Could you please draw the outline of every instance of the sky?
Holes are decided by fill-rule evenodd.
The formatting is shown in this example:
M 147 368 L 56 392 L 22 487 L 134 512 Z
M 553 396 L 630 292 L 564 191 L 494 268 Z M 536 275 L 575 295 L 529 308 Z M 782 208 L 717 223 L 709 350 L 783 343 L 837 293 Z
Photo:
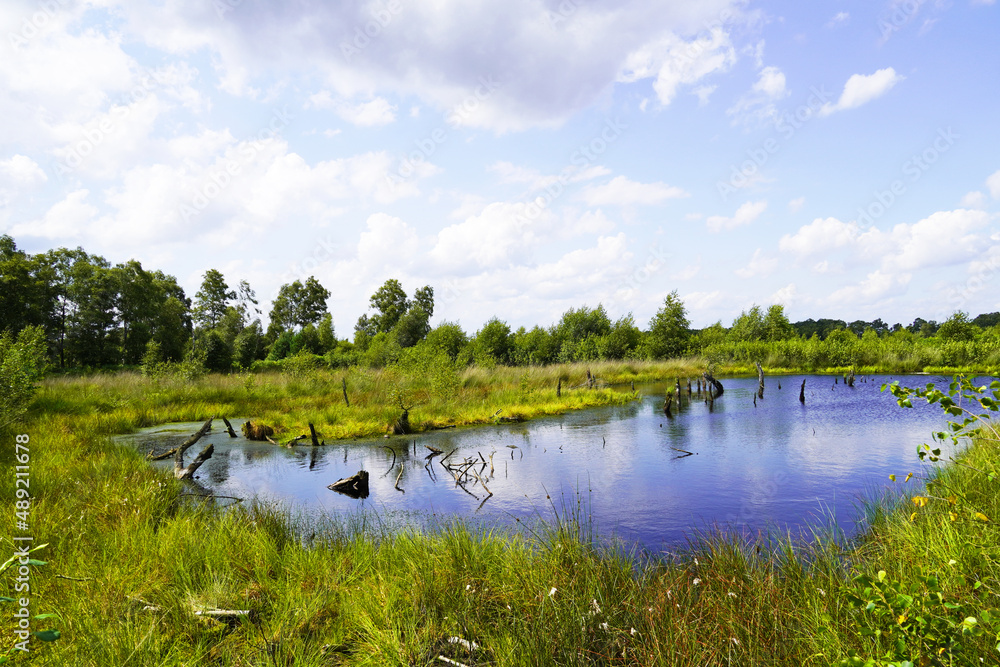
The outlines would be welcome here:
M 328 289 L 337 336 L 349 338 L 373 291 L 392 277 L 410 294 L 425 284 L 435 289 L 434 324 L 452 320 L 471 333 L 493 316 L 518 326 L 551 325 L 568 309 L 602 304 L 613 320 L 631 313 L 643 329 L 671 291 L 678 290 L 694 328 L 731 320 L 753 305 L 784 304 L 788 318 L 883 319 L 889 323 L 1000 311 L 1000 51 L 1000 8 L 995 0 L 755 1 L 731 0 L 379 0 L 368 2 L 229 0 L 4 0 L 0 8 L 0 229 L 30 254 L 77 245 L 116 264 L 132 259 L 175 276 L 191 297 L 209 268 L 221 271 L 231 286 L 247 279 L 267 312 L 281 285 L 314 276 Z

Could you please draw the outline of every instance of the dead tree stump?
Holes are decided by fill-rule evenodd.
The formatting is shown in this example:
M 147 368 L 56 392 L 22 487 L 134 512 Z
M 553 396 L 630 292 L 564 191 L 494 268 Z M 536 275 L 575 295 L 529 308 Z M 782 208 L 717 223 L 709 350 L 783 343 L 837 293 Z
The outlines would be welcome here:
M 327 487 L 329 489 L 353 498 L 367 498 L 369 495 L 369 473 L 361 469 L 358 473 L 348 478 L 341 479 Z
M 257 441 L 267 441 L 270 437 L 274 435 L 274 431 L 272 427 L 264 424 L 254 424 L 249 420 L 243 423 L 242 430 L 243 434 L 248 440 Z

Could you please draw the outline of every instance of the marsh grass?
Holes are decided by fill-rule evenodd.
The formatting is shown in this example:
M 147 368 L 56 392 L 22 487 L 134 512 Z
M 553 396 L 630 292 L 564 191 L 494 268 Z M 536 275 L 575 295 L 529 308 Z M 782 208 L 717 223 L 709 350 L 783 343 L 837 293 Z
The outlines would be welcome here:
M 614 389 L 564 391 L 562 403 L 554 398 L 553 381 L 565 376 L 564 387 L 584 381 L 584 367 L 557 367 L 524 373 L 523 368 L 465 372 L 455 398 L 436 401 L 424 385 L 385 371 L 348 374 L 352 408 L 337 405 L 341 375 L 206 377 L 196 381 L 150 380 L 131 374 L 46 381 L 21 432 L 30 434 L 32 457 L 32 533 L 48 564 L 31 573 L 33 613 L 52 612 L 63 637 L 52 643 L 33 642 L 31 655 L 15 655 L 15 665 L 432 665 L 441 655 L 467 665 L 829 665 L 854 654 L 875 658 L 887 650 L 884 637 L 863 634 L 878 622 L 850 604 L 858 573 L 885 571 L 894 579 L 916 584 L 919 572 L 939 572 L 945 596 L 970 614 L 995 606 L 1000 590 L 1000 538 L 992 521 L 951 520 L 946 509 L 927 508 L 916 518 L 901 504 L 870 513 L 871 531 L 855 544 L 817 534 L 812 540 L 763 535 L 748 538 L 719 531 L 698 535 L 677 555 L 655 557 L 597 541 L 583 494 L 539 511 L 541 521 L 519 530 L 490 530 L 455 521 L 428 529 L 388 527 L 372 519 L 307 520 L 279 507 L 256 502 L 223 510 L 183 496 L 183 485 L 148 465 L 137 452 L 111 441 L 112 434 L 167 421 L 196 421 L 212 415 L 258 416 L 294 433 L 311 420 L 323 425 L 327 439 L 340 428 L 383 430 L 394 411 L 380 404 L 400 388 L 424 403 L 413 411 L 420 423 L 489 417 L 499 405 L 506 411 L 583 407 L 591 394 L 599 403 L 623 397 Z M 982 441 L 936 475 L 991 517 L 1000 517 L 996 483 L 980 472 L 997 459 L 996 443 Z M 996 664 L 995 638 L 988 633 L 967 639 L 946 665 Z M 640 364 L 592 365 L 595 376 L 624 383 L 658 379 L 664 369 Z M 193 616 L 194 609 L 247 609 L 251 614 L 231 623 Z M 0 625 L 0 642 L 13 643 L 12 623 Z M 2 494 L 10 507 L 14 494 L 6 484 Z M 450 638 L 476 642 L 472 651 Z M 5 446 L 2 463 L 13 465 Z

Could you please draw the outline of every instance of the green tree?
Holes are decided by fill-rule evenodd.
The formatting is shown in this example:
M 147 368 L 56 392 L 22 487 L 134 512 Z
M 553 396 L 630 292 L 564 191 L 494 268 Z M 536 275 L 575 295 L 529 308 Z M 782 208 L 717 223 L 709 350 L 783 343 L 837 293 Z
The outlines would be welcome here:
M 236 300 L 236 291 L 230 290 L 221 272 L 210 268 L 204 275 L 201 287 L 195 296 L 194 315 L 195 323 L 206 329 L 214 329 L 225 314 L 230 302 Z
M 273 302 L 270 317 L 272 324 L 277 324 L 283 330 L 291 330 L 320 322 L 327 309 L 326 303 L 331 294 L 311 275 L 304 284 L 297 280 L 290 284 L 283 285 L 280 289 L 278 295 Z
M 680 356 L 685 352 L 690 336 L 689 323 L 685 307 L 676 289 L 665 298 L 664 304 L 650 321 L 650 328 L 647 340 L 649 354 L 654 358 L 672 358 Z
M 370 306 L 377 311 L 370 319 L 376 333 L 387 332 L 391 331 L 406 312 L 411 307 L 406 294 L 397 279 L 389 279 L 370 297 Z M 433 294 L 431 291 L 431 305 L 433 302 L 432 298 Z
M 451 360 L 455 361 L 464 347 L 468 344 L 468 336 L 458 323 L 443 322 L 428 333 L 423 343 L 432 349 L 441 351 L 448 355 Z
M 982 330 L 972 322 L 967 313 L 960 311 L 956 311 L 951 317 L 941 324 L 936 333 L 941 339 L 953 341 L 974 341 Z
M 217 372 L 227 372 L 231 370 L 232 366 L 232 350 L 217 330 L 210 330 L 201 342 L 204 352 L 204 367 L 210 371 Z
M 601 358 L 614 360 L 625 359 L 632 355 L 638 347 L 643 335 L 634 322 L 633 315 L 629 314 L 617 320 L 606 335 L 597 338 L 599 354 Z
M 243 369 L 250 368 L 263 352 L 263 332 L 261 323 L 259 319 L 255 319 L 251 324 L 244 328 L 236 338 L 233 345 L 233 358 L 234 364 Z
M 784 312 L 784 306 L 776 304 L 769 307 L 763 321 L 763 339 L 767 341 L 779 341 L 789 339 L 795 337 L 795 330 L 788 319 Z
M 501 363 L 506 364 L 510 362 L 511 344 L 511 333 L 509 325 L 493 316 L 475 336 L 475 360 L 477 364 Z
M 556 328 L 556 333 L 561 341 L 570 341 L 579 343 L 591 336 L 602 336 L 611 332 L 611 323 L 603 306 L 599 304 L 597 308 L 591 310 L 586 306 L 576 309 L 571 308 L 565 312 Z
M 764 339 L 765 335 L 764 318 L 763 312 L 760 306 L 754 304 L 749 311 L 742 311 L 740 315 L 734 321 L 729 331 L 729 336 L 731 340 L 739 342 L 746 341 L 758 341 Z
M 337 346 L 338 342 L 336 338 L 335 333 L 332 315 L 327 312 L 320 321 L 317 330 L 318 330 L 319 342 L 323 354 L 334 350 Z

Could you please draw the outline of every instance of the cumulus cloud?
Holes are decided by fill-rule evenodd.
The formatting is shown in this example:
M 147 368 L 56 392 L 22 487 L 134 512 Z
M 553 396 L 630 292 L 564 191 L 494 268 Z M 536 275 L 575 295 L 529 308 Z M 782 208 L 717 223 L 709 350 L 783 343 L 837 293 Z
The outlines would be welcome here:
M 734 271 L 738 276 L 745 279 L 747 278 L 770 275 L 778 268 L 779 262 L 777 258 L 765 256 L 762 250 L 758 248 L 747 265 Z
M 1000 199 L 1000 169 L 998 171 L 989 176 L 986 181 L 987 188 L 989 189 L 990 194 L 993 199 Z
M 618 176 L 604 184 L 587 187 L 581 194 L 581 198 L 590 206 L 617 205 L 625 206 L 632 205 L 649 205 L 658 204 L 670 199 L 682 198 L 690 195 L 680 188 L 660 182 L 644 183 L 633 181 L 624 176 Z
M 709 216 L 706 220 L 706 225 L 709 230 L 713 232 L 717 232 L 734 229 L 738 227 L 748 225 L 755 221 L 767 208 L 767 200 L 762 200 L 755 202 L 747 202 L 740 206 L 732 217 L 720 216 Z
M 779 241 L 779 250 L 790 252 L 800 255 L 812 255 L 821 253 L 831 249 L 841 248 L 856 242 L 861 232 L 857 222 L 844 223 L 832 217 L 824 219 L 817 219 L 808 225 L 803 226 L 796 233 L 783 235 Z
M 734 121 L 750 122 L 755 121 L 761 122 L 771 119 L 777 119 L 778 113 L 774 102 L 788 96 L 785 74 L 778 67 L 768 66 L 761 69 L 757 80 L 750 91 L 742 96 L 733 107 L 727 110 L 727 114 L 734 117 Z
M 857 108 L 885 94 L 906 77 L 896 73 L 892 66 L 877 71 L 870 75 L 855 74 L 849 78 L 839 99 L 836 103 L 827 103 L 820 110 L 819 115 L 826 116 L 839 111 Z
M 360 127 L 372 127 L 390 124 L 396 120 L 397 106 L 392 104 L 383 97 L 376 97 L 368 102 L 351 103 L 344 100 L 338 100 L 333 98 L 329 91 L 322 91 L 309 97 L 309 105 L 316 108 L 333 110 L 341 119 Z
M 7 185 L 18 187 L 29 187 L 48 180 L 46 174 L 34 160 L 24 155 L 17 154 L 5 160 L 0 160 L 0 186 Z

